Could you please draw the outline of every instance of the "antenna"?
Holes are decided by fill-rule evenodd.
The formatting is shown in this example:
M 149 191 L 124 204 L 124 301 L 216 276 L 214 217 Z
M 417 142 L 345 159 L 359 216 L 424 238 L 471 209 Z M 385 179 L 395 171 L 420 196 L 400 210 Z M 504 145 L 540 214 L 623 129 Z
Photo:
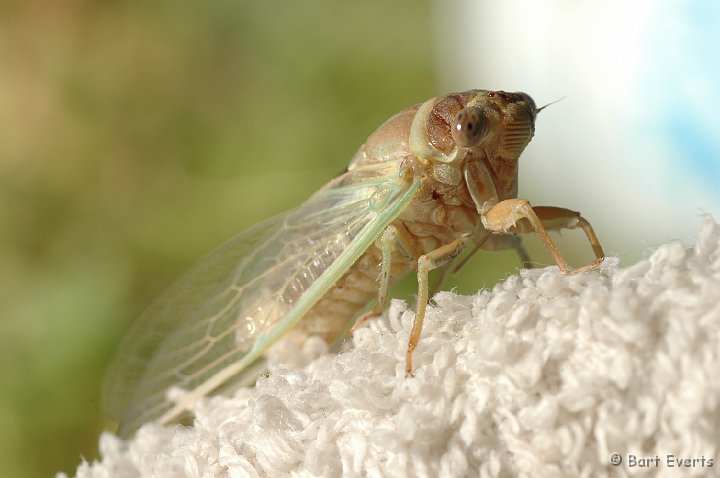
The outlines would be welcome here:
M 567 98 L 567 96 L 563 96 L 557 100 L 551 102 L 539 108 L 536 108 L 535 110 L 535 114 L 537 114 L 541 111 L 549 106 L 557 103 Z

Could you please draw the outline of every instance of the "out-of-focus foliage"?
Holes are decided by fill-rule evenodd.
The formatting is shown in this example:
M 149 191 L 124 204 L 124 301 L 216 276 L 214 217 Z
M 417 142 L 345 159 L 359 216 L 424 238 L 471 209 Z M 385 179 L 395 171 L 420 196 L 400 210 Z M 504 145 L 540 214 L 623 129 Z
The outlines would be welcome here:
M 432 53 L 428 6 L 415 0 L 354 2 L 288 1 L 76 1 L 6 1 L 0 4 L 0 398 L 0 460 L 3 476 L 48 476 L 59 470 L 72 472 L 82 456 L 94 459 L 98 435 L 103 426 L 99 400 L 101 377 L 117 341 L 145 304 L 200 255 L 249 225 L 295 205 L 341 169 L 368 133 L 394 112 L 437 93 L 431 68 Z

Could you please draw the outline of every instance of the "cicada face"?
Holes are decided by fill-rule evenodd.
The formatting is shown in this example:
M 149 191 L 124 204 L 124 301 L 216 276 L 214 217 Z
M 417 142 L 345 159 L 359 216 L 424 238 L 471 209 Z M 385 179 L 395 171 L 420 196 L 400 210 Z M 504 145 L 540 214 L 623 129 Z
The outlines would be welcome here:
M 471 90 L 466 92 L 447 95 L 429 100 L 421 105 L 414 118 L 410 133 L 409 149 L 418 159 L 427 163 L 449 163 L 461 161 L 470 150 L 480 156 L 490 154 L 515 161 L 532 138 L 537 109 L 531 97 L 524 93 L 509 93 L 501 91 Z

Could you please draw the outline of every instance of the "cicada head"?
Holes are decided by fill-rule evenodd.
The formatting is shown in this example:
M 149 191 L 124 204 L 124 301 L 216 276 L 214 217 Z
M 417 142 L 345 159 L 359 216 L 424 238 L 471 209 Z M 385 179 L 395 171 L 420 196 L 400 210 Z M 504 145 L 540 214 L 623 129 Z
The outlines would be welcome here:
M 532 98 L 524 93 L 511 93 L 500 91 L 472 90 L 429 100 L 419 107 L 412 123 L 409 140 L 410 152 L 424 163 L 452 163 L 462 161 L 469 151 L 476 155 L 496 158 L 501 157 L 511 161 L 516 160 L 532 138 L 534 131 L 535 118 L 538 111 Z

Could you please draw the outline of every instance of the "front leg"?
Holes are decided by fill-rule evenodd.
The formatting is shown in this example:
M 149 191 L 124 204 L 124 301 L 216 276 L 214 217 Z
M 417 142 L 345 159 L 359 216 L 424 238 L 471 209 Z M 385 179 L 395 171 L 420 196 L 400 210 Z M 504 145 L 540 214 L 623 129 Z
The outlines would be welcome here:
M 421 333 L 429 296 L 428 276 L 430 271 L 443 266 L 449 263 L 459 255 L 466 245 L 468 241 L 468 237 L 461 237 L 441 247 L 420 256 L 417 263 L 417 276 L 418 286 L 417 309 L 410 337 L 406 354 L 406 370 L 407 376 L 412 376 L 413 372 L 412 358 L 412 354 L 418 343 Z
M 505 200 L 494 205 L 481 216 L 482 223 L 488 230 L 498 233 L 528 233 L 533 231 L 539 235 L 548 250 L 552 254 L 562 273 L 567 274 L 581 272 L 597 266 L 604 258 L 604 253 L 597 237 L 589 222 L 578 213 L 567 209 L 555 207 L 537 207 L 533 208 L 527 200 L 515 198 Z M 582 228 L 586 234 L 596 257 L 594 261 L 584 266 L 571 270 L 555 244 L 550 237 L 546 230 L 558 230 L 564 228 Z

